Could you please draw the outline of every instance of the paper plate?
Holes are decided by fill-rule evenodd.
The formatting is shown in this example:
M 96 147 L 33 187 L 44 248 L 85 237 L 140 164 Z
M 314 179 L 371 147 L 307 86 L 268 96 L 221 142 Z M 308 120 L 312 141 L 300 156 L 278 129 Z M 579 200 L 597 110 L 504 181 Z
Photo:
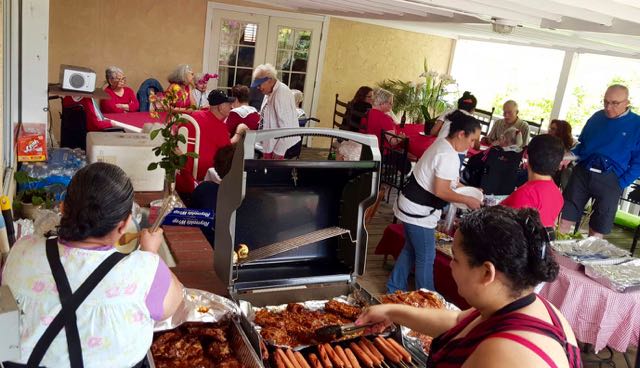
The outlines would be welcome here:
M 484 196 L 481 190 L 477 188 L 468 186 L 463 186 L 465 187 L 460 187 L 455 189 L 455 193 L 456 192 L 463 195 L 470 196 L 476 198 L 481 202 L 483 201 L 484 197 Z M 460 209 L 469 209 L 467 205 L 462 203 L 453 203 L 454 206 Z

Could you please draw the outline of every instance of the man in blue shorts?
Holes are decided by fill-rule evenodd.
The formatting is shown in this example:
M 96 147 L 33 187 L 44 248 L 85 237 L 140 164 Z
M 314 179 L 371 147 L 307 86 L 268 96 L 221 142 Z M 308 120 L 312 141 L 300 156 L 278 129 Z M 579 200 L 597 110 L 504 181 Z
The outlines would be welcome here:
M 573 226 L 581 216 L 588 199 L 593 199 L 593 211 L 589 224 L 589 235 L 599 237 L 611 232 L 619 198 L 623 190 L 640 176 L 640 116 L 629 109 L 629 95 L 627 87 L 615 83 L 607 88 L 603 101 L 604 109 L 593 114 L 584 127 L 579 138 L 579 145 L 572 151 L 579 158 L 563 194 L 565 203 L 562 212 L 560 231 L 565 233 L 570 232 Z

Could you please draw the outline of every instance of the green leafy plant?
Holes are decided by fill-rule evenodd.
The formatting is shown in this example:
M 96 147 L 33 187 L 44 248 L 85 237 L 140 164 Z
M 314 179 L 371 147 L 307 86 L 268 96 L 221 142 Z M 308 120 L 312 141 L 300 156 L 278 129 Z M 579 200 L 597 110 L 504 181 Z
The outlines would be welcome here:
M 39 188 L 37 189 L 25 189 L 17 192 L 14 203 L 14 208 L 19 209 L 21 208 L 22 204 L 31 204 L 35 206 L 42 206 L 45 208 L 52 208 L 55 200 L 54 195 L 46 190 L 45 188 Z M 38 182 L 40 180 L 29 176 L 24 171 L 19 171 L 14 174 L 17 185 L 27 185 Z
M 450 107 L 446 98 L 449 94 L 454 93 L 450 87 L 455 85 L 455 81 L 451 76 L 439 73 L 429 69 L 428 62 L 425 57 L 423 67 L 423 73 L 420 74 L 417 81 L 404 81 L 396 79 L 388 79 L 378 83 L 377 86 L 388 90 L 394 94 L 394 105 L 393 110 L 395 114 L 405 113 L 409 121 L 417 123 L 431 120 L 438 116 Z
M 160 157 L 160 161 L 150 163 L 147 169 L 150 171 L 160 168 L 165 169 L 165 180 L 170 184 L 175 182 L 176 173 L 185 167 L 189 157 L 193 158 L 197 158 L 199 154 L 192 152 L 182 153 L 178 147 L 180 143 L 186 144 L 186 137 L 182 134 L 178 133 L 178 128 L 182 125 L 188 123 L 186 119 L 180 117 L 180 113 L 175 111 L 176 103 L 180 100 L 186 100 L 187 95 L 179 86 L 175 85 L 163 94 L 159 94 L 150 98 L 150 102 L 154 104 L 159 109 L 167 112 L 163 127 L 150 131 L 150 137 L 153 141 L 160 134 L 164 141 L 158 146 L 153 148 L 155 156 Z M 155 117 L 159 117 L 158 111 L 150 113 Z

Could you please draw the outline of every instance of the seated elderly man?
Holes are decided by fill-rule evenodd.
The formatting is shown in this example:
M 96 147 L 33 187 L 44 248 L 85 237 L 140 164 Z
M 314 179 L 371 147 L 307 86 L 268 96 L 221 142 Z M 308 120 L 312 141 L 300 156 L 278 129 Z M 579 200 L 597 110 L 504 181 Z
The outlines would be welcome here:
M 498 120 L 495 122 L 487 136 L 483 138 L 482 143 L 492 145 L 497 144 L 500 138 L 507 129 L 514 127 L 519 130 L 522 136 L 522 142 L 521 147 L 526 146 L 529 140 L 529 125 L 518 117 L 518 106 L 516 102 L 512 100 L 507 100 L 503 106 L 503 119 Z
M 262 124 L 262 129 L 296 128 L 299 127 L 297 110 L 292 92 L 286 85 L 277 79 L 277 73 L 274 67 L 270 64 L 261 64 L 254 70 L 253 75 L 252 88 L 257 88 L 265 95 L 261 106 Z M 263 159 L 285 159 L 298 157 L 301 151 L 302 141 L 300 137 L 286 137 L 288 138 L 272 139 L 262 142 L 264 150 Z

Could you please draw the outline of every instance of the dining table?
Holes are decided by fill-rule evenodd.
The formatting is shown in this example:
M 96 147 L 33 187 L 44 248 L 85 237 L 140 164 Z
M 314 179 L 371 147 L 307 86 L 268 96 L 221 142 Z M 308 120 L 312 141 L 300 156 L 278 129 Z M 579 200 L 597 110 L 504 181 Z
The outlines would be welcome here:
M 425 135 L 424 130 L 425 124 L 406 124 L 403 126 L 397 125 L 395 129 L 396 134 L 405 136 L 409 138 L 409 143 L 408 152 L 413 160 L 418 160 L 427 149 L 434 143 L 437 138 L 437 136 Z
M 150 123 L 163 123 L 167 113 L 165 112 L 159 112 L 157 117 L 152 116 L 150 112 L 128 112 L 124 113 L 109 113 L 103 114 L 106 120 L 110 121 L 114 127 L 122 128 L 127 132 L 133 132 L 138 133 L 142 132 L 145 124 Z

